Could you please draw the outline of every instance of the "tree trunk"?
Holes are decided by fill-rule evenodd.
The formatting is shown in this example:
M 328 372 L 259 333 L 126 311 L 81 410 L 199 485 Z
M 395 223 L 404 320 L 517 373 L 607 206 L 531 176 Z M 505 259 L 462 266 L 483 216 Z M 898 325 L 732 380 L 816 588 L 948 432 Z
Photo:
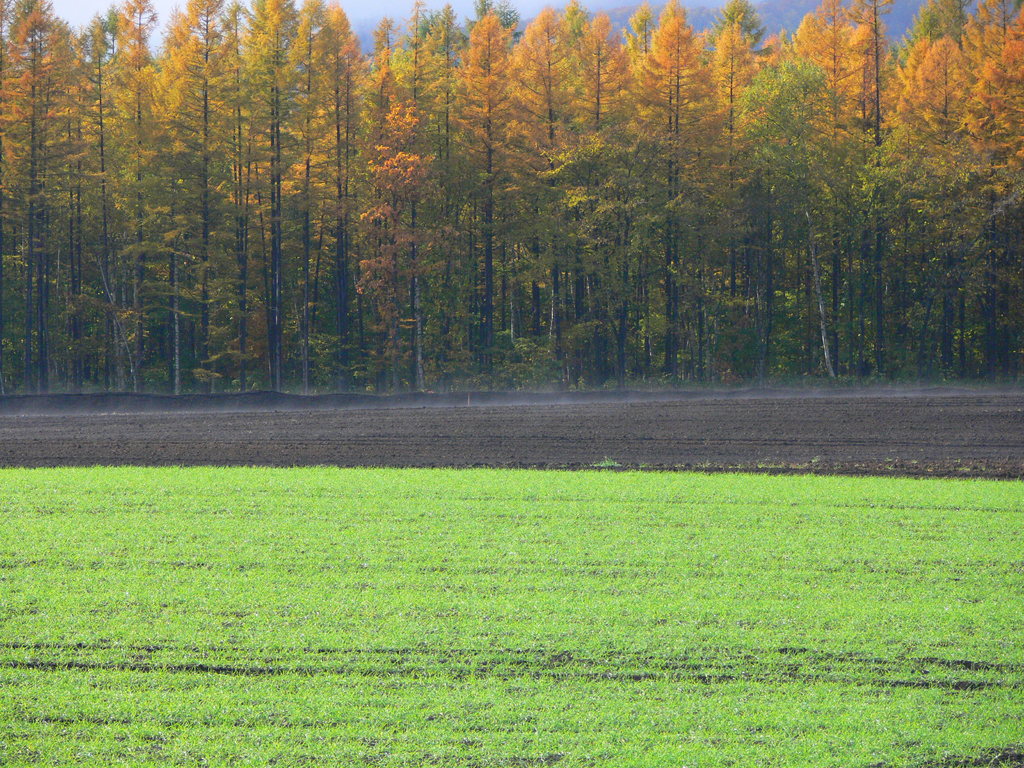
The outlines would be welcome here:
M 172 393 L 178 396 L 181 392 L 180 335 L 179 279 L 177 253 L 172 248 L 169 265 L 172 296 L 172 356 Z
M 493 152 L 489 147 L 487 151 L 487 186 L 484 203 L 483 216 L 484 256 L 483 279 L 483 292 L 481 306 L 481 349 L 480 353 L 481 369 L 485 373 L 490 371 L 491 363 L 491 354 L 494 341 L 493 326 L 494 282 L 493 251 L 493 219 L 494 205 L 493 186 L 494 182 L 493 169 Z
M 276 86 L 272 90 L 272 107 L 270 133 L 271 139 L 271 159 L 270 182 L 271 204 L 270 216 L 271 238 L 270 286 L 269 307 L 269 346 L 271 388 L 276 391 L 282 390 L 283 337 L 282 326 L 282 263 L 283 259 L 282 224 L 282 155 L 281 144 L 282 134 L 280 120 L 281 96 Z
M 822 348 L 825 366 L 830 378 L 836 378 L 836 372 L 832 361 L 829 342 L 829 334 L 820 276 L 820 268 L 816 241 L 814 235 L 811 217 L 809 212 L 805 212 L 808 224 L 809 253 L 812 266 L 814 289 L 818 307 Z
M 421 307 L 420 277 L 418 271 L 418 249 L 416 240 L 417 224 L 417 207 L 415 201 L 411 205 L 411 226 L 412 240 L 410 256 L 410 267 L 412 272 L 411 283 L 411 293 L 414 324 L 413 333 L 414 363 L 414 384 L 416 391 L 423 391 L 425 387 L 425 380 L 423 360 L 423 319 Z

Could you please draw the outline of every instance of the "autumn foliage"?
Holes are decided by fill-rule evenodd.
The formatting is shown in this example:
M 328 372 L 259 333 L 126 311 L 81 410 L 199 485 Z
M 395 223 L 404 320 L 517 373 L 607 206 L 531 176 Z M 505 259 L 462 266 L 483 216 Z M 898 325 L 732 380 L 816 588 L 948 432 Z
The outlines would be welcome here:
M 407 21 L 383 20 L 365 54 L 341 7 L 319 0 L 190 1 L 161 26 L 149 0 L 128 0 L 80 30 L 60 21 L 48 0 L 0 0 L 0 387 L 4 392 L 99 389 L 198 391 L 268 388 L 379 389 L 742 381 L 807 376 L 910 378 L 1019 377 L 1024 373 L 1024 19 L 1011 0 L 982 0 L 972 13 L 955 0 L 928 0 L 905 40 L 892 40 L 884 27 L 890 0 L 827 0 L 790 35 L 768 36 L 748 0 L 730 0 L 711 29 L 695 31 L 676 0 L 659 10 L 640 6 L 624 31 L 575 2 L 522 23 L 509 5 L 484 2 L 471 20 L 415 4 Z

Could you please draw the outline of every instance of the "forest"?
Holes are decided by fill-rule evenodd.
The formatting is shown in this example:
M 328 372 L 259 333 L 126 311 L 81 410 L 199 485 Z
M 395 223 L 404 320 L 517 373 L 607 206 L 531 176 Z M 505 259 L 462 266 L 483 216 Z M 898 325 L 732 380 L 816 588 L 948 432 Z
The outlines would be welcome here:
M 442 390 L 463 387 L 599 387 L 839 379 L 866 380 L 1020 379 L 1024 372 L 1024 18 L 1015 0 L 928 0 L 903 40 L 889 37 L 884 20 L 893 0 L 826 0 L 794 30 L 769 36 L 748 0 L 729 0 L 712 29 L 695 33 L 676 0 L 657 11 L 640 5 L 623 30 L 574 2 L 525 21 L 506 3 L 481 0 L 472 19 L 414 4 L 407 20 L 382 19 L 364 52 L 341 7 L 323 0 L 189 1 L 183 10 L 159 22 L 148 0 L 126 0 L 82 29 L 69 27 L 46 0 L 0 0 L 0 388 L 4 393 L 61 391 Z

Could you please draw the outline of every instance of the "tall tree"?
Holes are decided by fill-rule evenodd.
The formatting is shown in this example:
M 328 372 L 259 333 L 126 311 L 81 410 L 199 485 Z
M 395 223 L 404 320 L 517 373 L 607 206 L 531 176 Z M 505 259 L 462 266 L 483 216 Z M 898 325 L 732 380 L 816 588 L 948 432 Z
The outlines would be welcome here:
M 954 337 L 966 333 L 954 320 L 958 303 L 966 300 L 969 241 L 975 237 L 967 221 L 976 214 L 979 198 L 971 192 L 979 166 L 969 158 L 965 120 L 968 90 L 966 61 L 956 41 L 946 36 L 933 41 L 919 35 L 899 73 L 900 93 L 896 114 L 899 124 L 893 138 L 893 163 L 900 163 L 901 195 L 906 212 L 899 216 L 908 228 L 907 256 L 918 262 L 917 280 L 910 280 L 924 309 L 917 338 L 919 375 L 927 375 L 932 367 L 927 351 L 935 337 L 932 318 L 938 317 L 939 367 L 944 375 L 955 374 Z
M 5 191 L 7 165 L 4 138 L 5 126 L 0 122 L 0 395 L 6 394 L 5 379 L 5 366 L 3 342 L 5 327 L 4 309 L 5 297 L 4 266 L 7 201 Z M 0 0 L 0 117 L 6 112 L 6 93 L 4 87 L 8 74 L 9 60 L 8 52 L 13 10 L 11 0 Z
M 227 8 L 223 23 L 223 50 L 222 74 L 224 81 L 224 105 L 230 125 L 227 149 L 230 158 L 231 178 L 230 211 L 233 222 L 233 248 L 235 259 L 235 270 L 231 282 L 234 287 L 235 330 L 236 338 L 233 347 L 239 388 L 244 392 L 249 386 L 249 333 L 250 313 L 249 298 L 250 228 L 253 168 L 253 129 L 250 94 L 244 44 L 246 13 L 237 0 Z
M 884 202 L 880 198 L 882 188 L 878 172 L 881 168 L 881 155 L 878 150 L 882 147 L 886 105 L 884 100 L 889 61 L 889 54 L 884 17 L 891 9 L 893 0 L 855 0 L 851 13 L 858 26 L 855 38 L 860 48 L 863 76 L 862 119 L 875 149 L 872 165 L 876 172 L 869 176 L 867 205 L 871 222 L 871 232 L 865 236 L 864 247 L 871 252 L 874 314 L 874 345 L 875 369 L 879 374 L 884 373 L 886 362 L 884 247 L 885 243 Z
M 577 0 L 560 13 L 545 10 L 521 30 L 511 5 L 480 2 L 475 18 L 460 25 L 450 7 L 431 13 L 417 3 L 407 26 L 379 25 L 373 57 L 364 59 L 343 11 L 317 0 L 191 0 L 168 20 L 160 46 L 150 44 L 155 22 L 150 0 L 128 0 L 74 35 L 44 0 L 0 0 L 0 389 L 167 387 L 170 391 L 333 386 L 388 389 L 500 384 L 625 385 L 629 377 L 724 381 L 780 375 L 1017 376 L 1024 370 L 1024 248 L 1021 244 L 1024 26 L 1016 0 L 927 0 L 905 41 L 894 45 L 884 31 L 888 0 L 824 0 L 794 34 L 767 39 L 750 2 L 731 0 L 708 32 L 694 35 L 680 7 L 670 3 L 656 23 L 649 5 L 638 8 L 622 37 L 604 14 L 591 17 Z
M 513 129 L 519 150 L 516 166 L 518 187 L 523 198 L 522 214 L 530 223 L 523 235 L 530 244 L 535 258 L 550 273 L 551 297 L 550 321 L 557 360 L 563 360 L 562 274 L 568 249 L 564 216 L 551 173 L 564 146 L 572 110 L 576 107 L 571 79 L 574 62 L 571 53 L 569 24 L 550 9 L 545 9 L 527 27 L 514 52 L 511 62 L 517 86 L 513 91 L 516 119 Z M 539 286 L 533 293 L 539 302 Z M 533 313 L 539 315 L 539 307 Z
M 269 230 L 269 251 L 265 263 L 266 344 L 269 382 L 272 389 L 281 390 L 284 380 L 284 198 L 284 181 L 288 160 L 284 144 L 288 137 L 295 105 L 296 77 L 290 58 L 297 31 L 297 12 L 291 0 L 256 0 L 245 45 L 248 78 L 251 88 L 256 161 L 259 165 L 261 206 L 265 230 Z
M 713 26 L 712 33 L 716 41 L 723 34 L 735 28 L 738 35 L 752 48 L 758 47 L 764 38 L 765 30 L 758 13 L 749 0 L 729 0 L 717 17 Z
M 460 266 L 466 257 L 464 247 L 466 239 L 461 226 L 466 210 L 465 164 L 456 144 L 456 114 L 460 84 L 457 64 L 467 39 L 449 4 L 441 10 L 427 15 L 421 25 L 427 28 L 424 50 L 426 57 L 425 118 L 424 127 L 430 147 L 424 152 L 432 158 L 431 182 L 424 204 L 430 208 L 428 213 L 434 228 L 428 258 L 437 276 L 431 287 L 431 300 L 435 322 L 425 330 L 435 346 L 433 358 L 441 381 L 452 376 L 453 361 L 462 356 L 462 336 L 464 323 L 458 321 L 472 312 L 467 301 L 463 307 L 461 285 L 473 276 Z
M 217 374 L 212 358 L 210 318 L 211 281 L 215 267 L 212 262 L 215 239 L 221 229 L 224 206 L 221 191 L 227 182 L 223 152 L 226 145 L 228 124 L 224 121 L 226 78 L 224 68 L 223 0 L 190 0 L 184 13 L 173 20 L 168 35 L 161 71 L 163 81 L 161 115 L 167 123 L 165 130 L 170 137 L 176 174 L 182 181 L 178 188 L 190 204 L 175 206 L 178 216 L 175 228 L 187 233 L 185 237 L 175 238 L 182 246 L 171 245 L 170 277 L 172 342 L 172 385 L 175 392 L 180 391 L 180 265 L 177 260 L 179 250 L 196 264 L 199 320 L 196 374 L 209 391 Z
M 737 193 L 739 178 L 737 163 L 737 155 L 741 150 L 737 120 L 740 98 L 756 72 L 751 33 L 745 32 L 739 18 L 729 26 L 721 28 L 716 36 L 713 63 L 714 84 L 722 120 L 725 185 L 722 190 L 728 255 L 729 285 L 730 296 L 735 296 L 737 288 L 737 237 L 741 229 L 739 203 Z
M 323 157 L 318 151 L 327 124 L 321 119 L 322 107 L 329 83 L 326 79 L 323 30 L 326 22 L 326 7 L 321 0 L 305 0 L 300 10 L 292 64 L 297 76 L 295 111 L 295 129 L 299 142 L 301 177 L 298 201 L 301 214 L 302 281 L 300 307 L 301 380 L 303 394 L 309 393 L 311 372 L 310 347 L 312 304 L 314 294 L 311 277 L 314 242 L 313 226 L 317 203 L 315 177 L 320 176 Z
M 86 32 L 83 49 L 86 89 L 82 103 L 86 146 L 92 150 L 87 165 L 95 182 L 85 188 L 99 194 L 93 206 L 98 218 L 98 227 L 90 248 L 97 267 L 99 302 L 104 317 L 102 386 L 122 388 L 124 384 L 124 360 L 129 362 L 134 380 L 134 361 L 115 284 L 116 276 L 112 270 L 115 218 L 111 156 L 112 82 L 113 61 L 116 48 L 117 15 L 113 11 L 108 17 L 94 17 Z
M 662 248 L 664 256 L 663 285 L 665 304 L 665 329 L 663 337 L 663 372 L 671 377 L 678 376 L 680 344 L 681 261 L 684 235 L 680 214 L 685 198 L 685 180 L 694 172 L 702 125 L 709 117 L 709 77 L 704 68 L 700 43 L 687 23 L 683 9 L 675 2 L 670 2 L 662 13 L 658 27 L 653 35 L 650 54 L 642 59 L 636 78 L 651 135 L 656 138 L 663 161 L 664 196 L 662 200 Z
M 428 166 L 424 158 L 415 152 L 421 118 L 415 106 L 407 102 L 397 102 L 390 108 L 384 124 L 375 137 L 374 157 L 367 163 L 376 202 L 362 216 L 372 231 L 375 244 L 373 256 L 362 261 L 361 289 L 373 296 L 386 333 L 385 353 L 390 368 L 392 389 L 399 385 L 399 329 L 401 310 L 399 288 L 415 265 L 403 261 L 418 233 L 409 215 L 412 208 L 420 197 Z
M 408 23 L 408 32 L 404 37 L 402 49 L 396 61 L 397 83 L 400 97 L 416 118 L 408 123 L 412 132 L 408 154 L 416 156 L 420 165 L 426 162 L 427 140 L 426 110 L 430 100 L 429 88 L 430 64 L 430 42 L 422 2 L 417 0 Z M 415 390 L 420 391 L 426 388 L 423 343 L 424 338 L 422 245 L 425 238 L 421 219 L 420 202 L 423 196 L 423 182 L 426 178 L 425 170 L 420 176 L 414 192 L 409 195 L 409 218 L 408 266 L 410 309 L 412 320 L 411 335 L 412 359 L 411 380 Z
M 157 17 L 150 0 L 127 0 L 119 9 L 117 25 L 117 53 L 115 61 L 115 92 L 114 96 L 116 127 L 123 164 L 117 187 L 123 207 L 130 212 L 129 228 L 120 255 L 128 275 L 119 275 L 130 288 L 124 291 L 126 305 L 130 294 L 132 338 L 131 358 L 132 386 L 137 392 L 143 385 L 141 370 L 144 363 L 146 315 L 145 297 L 146 285 L 147 225 L 146 186 L 151 179 L 147 173 L 155 155 L 153 97 L 155 70 L 149 42 Z
M 650 53 L 653 33 L 657 25 L 649 2 L 644 2 L 629 19 L 628 27 L 625 31 L 626 45 L 632 67 L 637 70 L 642 62 Z
M 827 90 L 827 124 L 833 151 L 829 154 L 835 164 L 826 172 L 833 203 L 829 208 L 820 212 L 817 230 L 821 249 L 831 254 L 830 284 L 832 328 L 831 358 L 837 372 L 845 370 L 845 353 L 840 344 L 840 317 L 845 293 L 845 320 L 846 342 L 852 343 L 854 332 L 855 285 L 852 279 L 852 245 L 847 234 L 860 217 L 853 192 L 856 188 L 857 157 L 856 152 L 859 141 L 857 104 L 860 92 L 862 67 L 854 42 L 854 28 L 847 9 L 840 0 L 825 0 L 815 12 L 806 16 L 797 31 L 793 41 L 795 53 L 824 71 Z
M 328 126 L 326 153 L 333 190 L 332 202 L 334 247 L 334 287 L 336 348 L 334 360 L 334 380 L 342 390 L 350 384 L 351 347 L 350 332 L 351 276 L 350 258 L 353 236 L 353 216 L 356 171 L 355 164 L 359 126 L 359 94 L 365 73 L 357 39 L 352 31 L 344 11 L 336 3 L 328 6 L 323 36 L 324 54 L 324 70 L 327 80 L 327 99 L 326 118 Z
M 54 17 L 51 5 L 45 0 L 20 0 L 15 7 L 4 100 L 7 111 L 4 130 L 9 156 L 16 159 L 16 169 L 6 169 L 8 189 L 15 188 L 22 203 L 18 218 L 25 258 L 24 339 L 23 373 L 26 390 L 48 392 L 50 381 L 51 353 L 50 299 L 54 275 L 52 216 L 58 193 L 56 174 L 59 160 L 67 150 L 66 141 L 59 130 L 60 118 L 67 108 L 68 74 L 71 52 L 67 27 Z
M 575 48 L 575 60 L 579 65 L 578 75 L 581 81 L 580 101 L 583 107 L 583 118 L 593 131 L 599 131 L 612 119 L 620 117 L 623 109 L 628 102 L 629 84 L 629 69 L 627 53 L 607 14 L 602 13 L 596 15 L 587 25 Z
M 806 250 L 808 267 L 804 282 L 812 288 L 820 333 L 821 368 L 831 376 L 835 375 L 829 340 L 828 320 L 822 295 L 817 226 L 820 209 L 827 198 L 824 171 L 830 166 L 826 159 L 830 142 L 827 112 L 828 86 L 824 71 L 807 61 L 791 60 L 764 71 L 756 77 L 743 101 L 743 123 L 753 154 L 756 177 L 767 194 L 772 226 L 765 229 L 764 251 L 771 260 L 775 253 L 796 255 Z M 769 274 L 762 295 L 762 328 L 769 329 L 775 321 L 774 301 L 770 296 L 775 275 Z M 771 333 L 764 332 L 759 359 L 759 377 L 764 378 L 769 360 Z M 814 310 L 794 304 L 785 308 L 793 315 L 804 314 L 809 321 Z M 782 295 L 799 296 L 799 290 L 789 290 Z M 773 270 L 771 262 L 764 264 L 765 270 Z M 804 259 L 793 258 L 798 263 Z
M 480 234 L 483 241 L 483 255 L 479 334 L 479 359 L 481 370 L 490 371 L 494 340 L 494 261 L 496 193 L 502 180 L 507 150 L 507 136 L 512 110 L 510 83 L 511 78 L 510 35 L 496 13 L 487 13 L 474 25 L 460 71 L 462 94 L 460 117 L 466 150 L 478 174 L 477 198 L 481 209 Z

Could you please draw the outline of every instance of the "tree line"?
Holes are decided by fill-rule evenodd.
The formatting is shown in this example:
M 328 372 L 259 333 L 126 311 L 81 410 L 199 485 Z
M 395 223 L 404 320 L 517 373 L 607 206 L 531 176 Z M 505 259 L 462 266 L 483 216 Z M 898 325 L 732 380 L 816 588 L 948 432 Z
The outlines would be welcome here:
M 545 10 L 523 27 L 510 5 L 481 0 L 472 20 L 416 4 L 404 23 L 382 20 L 365 55 L 340 6 L 321 0 L 190 1 L 159 30 L 150 0 L 127 0 L 81 30 L 60 21 L 48 0 L 0 0 L 0 386 L 5 392 L 54 390 L 441 389 L 459 386 L 622 386 L 636 381 L 724 383 L 794 377 L 1017 378 L 1024 370 L 1024 18 L 1012 0 L 927 0 L 905 40 L 889 40 L 883 20 L 892 0 L 827 0 L 792 33 L 768 36 L 747 0 L 730 0 L 712 29 L 697 34 L 675 0 L 657 14 L 641 5 L 623 31 L 572 1 L 563 11 Z

